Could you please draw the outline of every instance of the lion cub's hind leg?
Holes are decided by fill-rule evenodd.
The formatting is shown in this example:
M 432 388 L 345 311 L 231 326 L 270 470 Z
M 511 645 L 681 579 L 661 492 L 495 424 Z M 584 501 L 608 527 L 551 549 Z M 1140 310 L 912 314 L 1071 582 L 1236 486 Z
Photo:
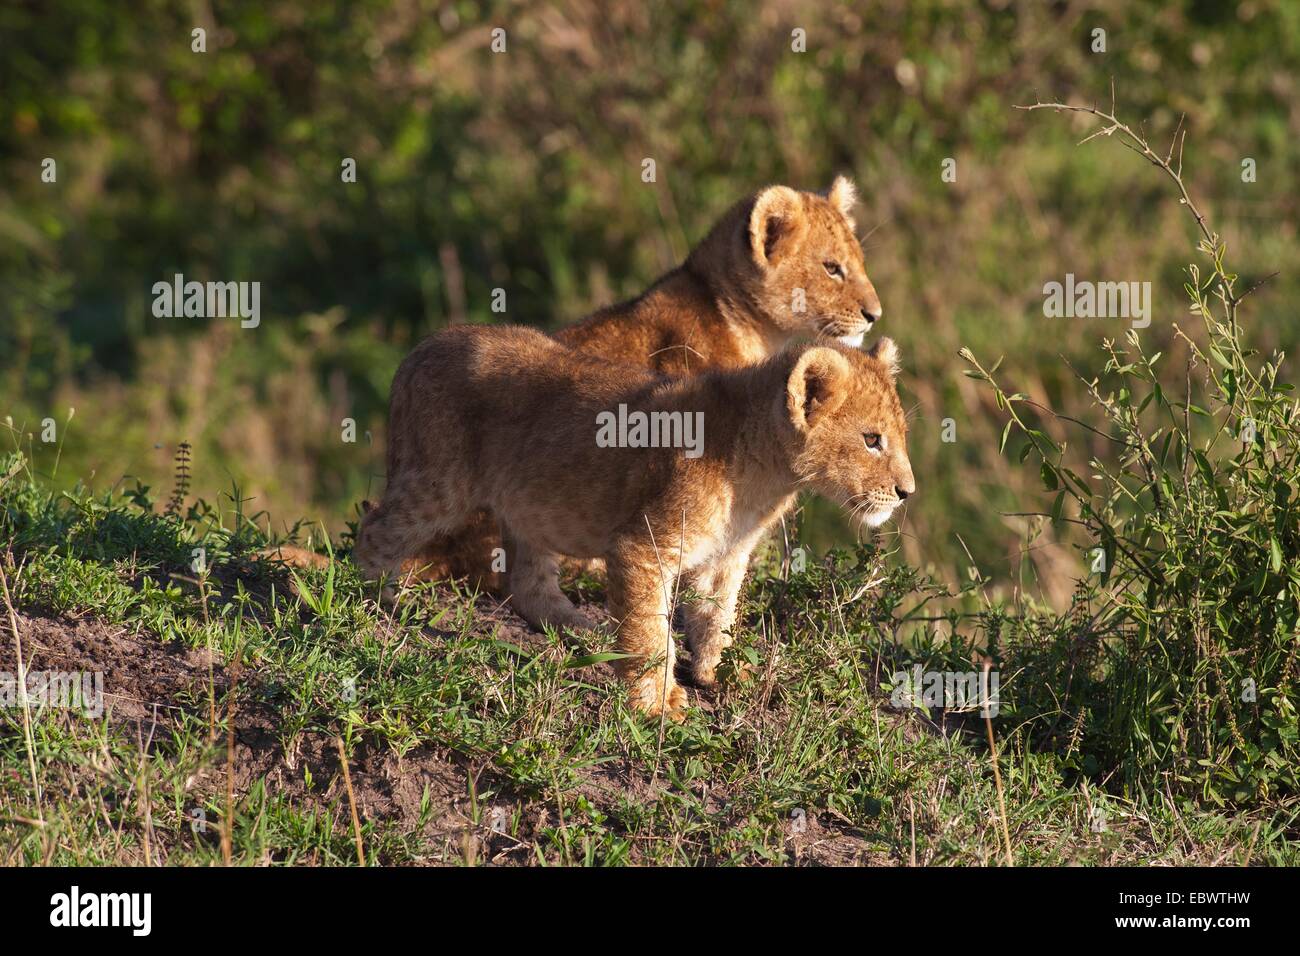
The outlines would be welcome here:
M 590 628 L 591 623 L 558 587 L 560 556 L 535 549 L 506 532 L 508 588 L 512 608 L 531 625 L 539 630 L 549 625 L 557 629 L 567 627 L 577 630 Z

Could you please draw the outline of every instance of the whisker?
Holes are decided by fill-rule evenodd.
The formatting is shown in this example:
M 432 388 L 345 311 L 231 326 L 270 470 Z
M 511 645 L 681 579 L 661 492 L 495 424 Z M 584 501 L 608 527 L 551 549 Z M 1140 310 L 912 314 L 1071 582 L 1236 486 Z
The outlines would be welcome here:
M 858 240 L 860 245 L 865 243 L 877 231 L 884 226 L 888 224 L 890 220 L 886 219 L 874 227 Z

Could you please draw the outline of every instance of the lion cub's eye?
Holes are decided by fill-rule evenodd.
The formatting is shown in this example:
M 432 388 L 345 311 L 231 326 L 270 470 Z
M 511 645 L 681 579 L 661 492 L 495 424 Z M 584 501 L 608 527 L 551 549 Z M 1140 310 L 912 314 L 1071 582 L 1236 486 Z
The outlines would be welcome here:
M 870 449 L 877 450 L 881 447 L 881 436 L 876 433 L 865 433 L 863 436 L 866 447 Z
M 844 276 L 842 268 L 838 263 L 831 261 L 825 261 L 823 264 L 828 275 L 838 280 L 842 280 Z

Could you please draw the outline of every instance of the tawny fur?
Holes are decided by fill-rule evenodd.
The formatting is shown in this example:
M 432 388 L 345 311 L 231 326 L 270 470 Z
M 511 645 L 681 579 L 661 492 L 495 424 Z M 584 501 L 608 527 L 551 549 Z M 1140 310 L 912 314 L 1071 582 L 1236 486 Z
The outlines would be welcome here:
M 685 263 L 658 279 L 645 293 L 630 301 L 600 309 L 585 320 L 553 333 L 556 340 L 610 361 L 674 375 L 690 375 L 713 369 L 737 368 L 763 361 L 799 336 L 830 337 L 857 344 L 883 312 L 875 289 L 868 277 L 851 216 L 857 193 L 851 180 L 838 176 L 824 195 L 777 185 L 765 188 L 734 205 L 689 255 Z M 491 557 L 501 544 L 495 520 L 489 512 L 479 512 L 462 528 L 424 544 L 403 568 L 410 578 L 432 580 L 453 576 L 470 578 L 494 590 L 504 589 L 504 577 L 489 570 Z M 515 594 L 515 607 L 528 616 Z
M 525 596 L 533 624 L 584 626 L 588 623 L 558 588 L 555 571 L 558 555 L 606 560 L 608 608 L 618 627 L 617 649 L 633 656 L 617 664 L 635 705 L 646 713 L 678 716 L 686 697 L 673 678 L 670 604 L 679 568 L 685 585 L 704 599 L 684 613 L 694 681 L 711 684 L 735 617 L 736 600 L 754 546 L 805 487 L 843 504 L 854 520 L 874 526 L 886 520 L 915 486 L 906 451 L 906 422 L 894 386 L 898 351 L 886 338 L 868 352 L 837 345 L 793 347 L 753 367 L 678 378 L 622 366 L 576 351 L 530 329 L 459 325 L 427 339 L 403 362 L 393 383 L 387 493 L 362 521 L 355 554 L 367 576 L 397 575 L 405 559 L 434 532 L 452 532 L 484 508 L 500 518 L 511 550 L 511 589 Z M 691 459 L 679 448 L 600 447 L 597 417 L 622 403 L 631 411 L 703 412 L 702 455 Z

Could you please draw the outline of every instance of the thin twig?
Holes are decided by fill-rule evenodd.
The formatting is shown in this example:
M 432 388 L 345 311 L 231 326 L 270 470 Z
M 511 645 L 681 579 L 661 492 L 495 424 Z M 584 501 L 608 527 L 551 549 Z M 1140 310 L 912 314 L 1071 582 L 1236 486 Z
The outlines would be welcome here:
M 665 731 L 666 709 L 669 681 L 672 676 L 671 671 L 672 656 L 671 651 L 673 610 L 663 564 L 648 516 L 643 514 L 660 573 L 660 582 L 664 597 L 670 601 L 667 611 L 667 635 L 664 650 L 664 674 L 661 693 L 657 750 L 652 782 L 657 776 Z
M 146 866 L 152 866 L 152 846 L 154 833 L 151 808 L 151 798 L 149 780 L 149 754 L 157 725 L 158 713 L 156 705 L 152 711 L 153 717 L 147 739 L 142 739 L 140 723 L 136 723 L 137 742 L 140 752 L 139 781 L 137 787 L 137 801 L 141 804 L 144 823 L 143 834 L 143 849 Z
M 228 694 L 227 723 L 226 801 L 221 840 L 221 846 L 224 864 L 229 867 L 232 861 L 233 839 L 233 808 L 236 716 L 238 681 L 240 674 L 240 657 L 238 649 L 231 670 L 231 682 Z
M 1089 114 L 1097 117 L 1107 125 L 1084 140 L 1085 142 L 1100 135 L 1110 135 L 1119 131 L 1128 141 L 1121 140 L 1122 144 L 1140 154 L 1154 165 L 1162 169 L 1177 185 L 1183 202 L 1195 218 L 1198 228 L 1204 237 L 1212 246 L 1217 247 L 1219 238 L 1208 228 L 1206 218 L 1192 200 L 1181 175 L 1182 151 L 1180 146 L 1177 168 L 1171 162 L 1173 146 L 1171 142 L 1170 156 L 1163 158 L 1151 149 L 1145 138 L 1115 116 L 1113 101 L 1110 113 L 1093 107 L 1053 102 L 1048 103 L 1038 102 L 1028 105 L 1015 105 L 1015 109 L 1026 111 L 1045 109 Z M 1179 130 L 1183 124 L 1180 118 Z M 1182 138 L 1185 142 L 1185 131 Z
M 343 741 L 341 736 L 335 736 L 335 743 L 338 751 L 343 773 L 344 782 L 349 804 L 358 858 L 360 865 L 365 868 L 366 863 L 360 823 L 353 790 L 350 778 L 350 772 Z
M 6 573 L 2 562 L 0 562 L 0 581 L 3 585 L 4 598 L 15 646 L 17 661 L 17 695 L 22 709 L 24 732 L 29 768 L 37 810 L 37 818 L 43 822 L 42 795 L 36 768 L 34 739 L 31 726 L 30 704 L 26 690 L 26 668 L 16 614 L 12 601 Z
M 989 675 L 992 665 L 990 661 L 985 661 L 983 668 L 984 686 L 983 690 L 985 707 L 984 714 L 998 800 L 1000 813 L 1000 820 L 1007 865 L 1014 866 L 1008 829 L 1006 809 L 997 751 L 990 714 L 988 710 L 989 692 Z

